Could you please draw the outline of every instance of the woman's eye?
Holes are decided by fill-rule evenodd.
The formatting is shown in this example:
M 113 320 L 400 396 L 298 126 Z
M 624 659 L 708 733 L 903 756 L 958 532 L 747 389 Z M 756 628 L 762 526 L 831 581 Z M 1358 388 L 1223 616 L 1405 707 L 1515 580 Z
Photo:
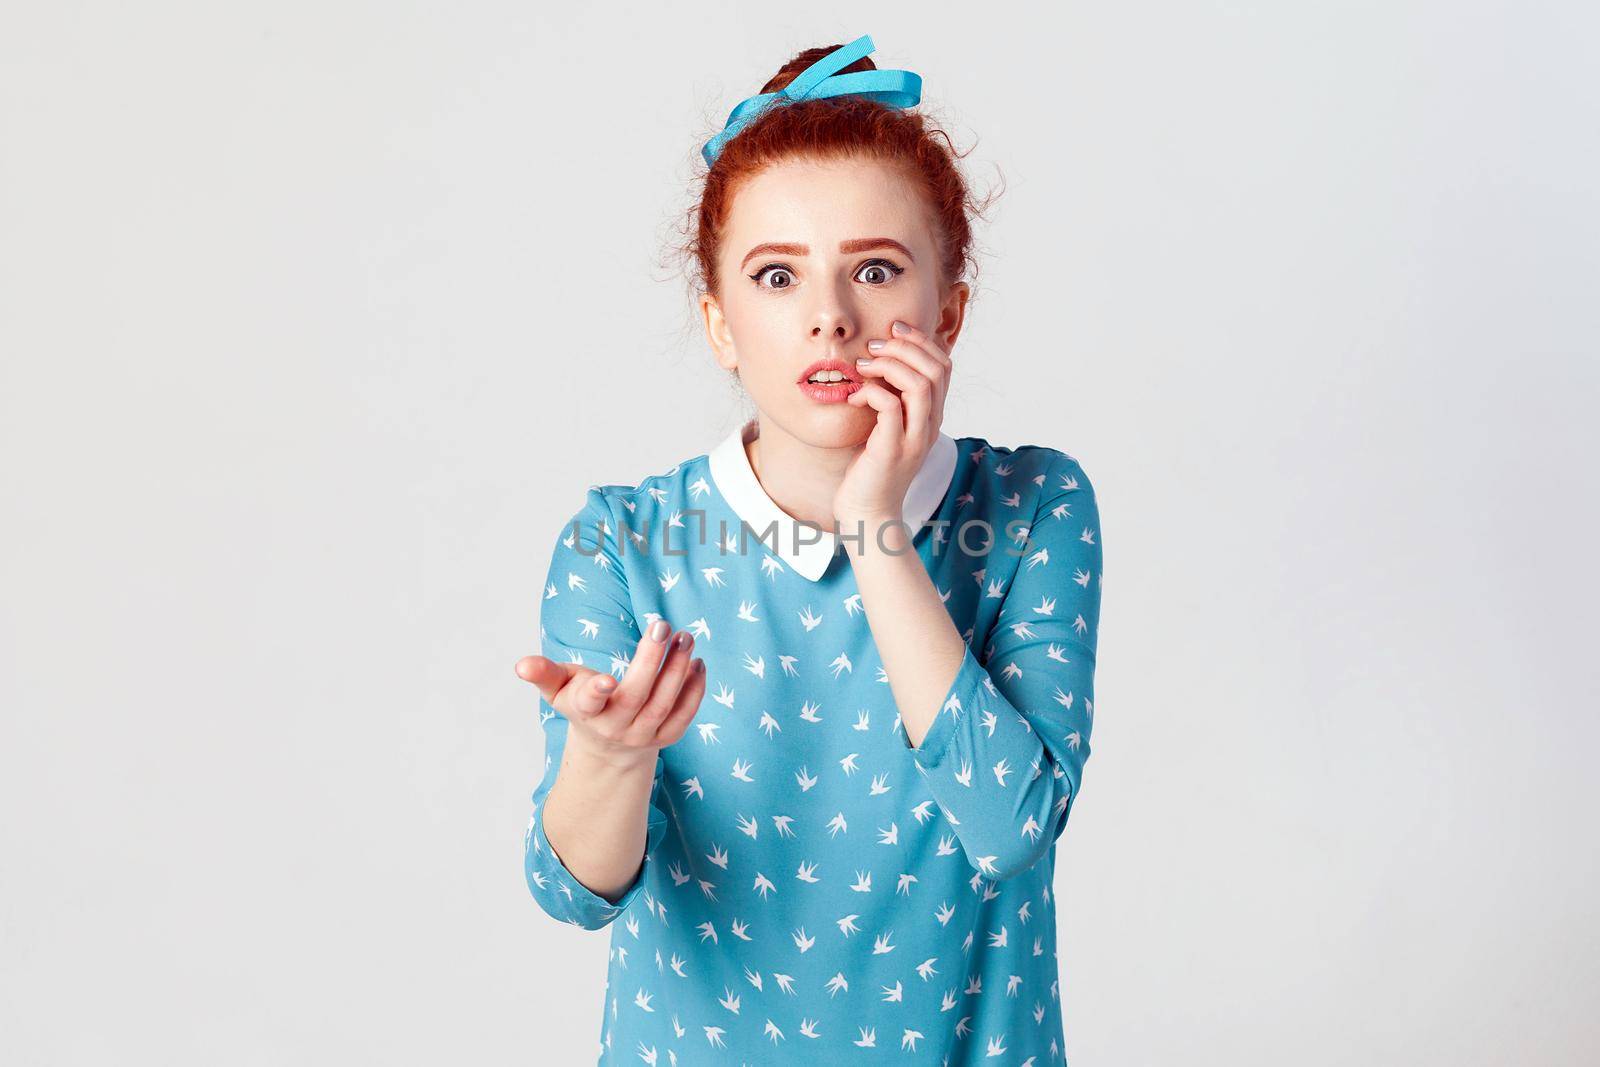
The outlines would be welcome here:
M 895 277 L 902 273 L 904 269 L 887 260 L 880 259 L 871 261 L 863 266 L 858 278 L 877 286 L 885 285 Z
M 792 274 L 789 268 L 778 265 L 767 265 L 755 274 L 751 276 L 758 287 L 773 289 L 779 289 L 787 287 L 792 284 Z M 763 285 L 761 279 L 770 273 L 775 277 L 785 279 L 781 283 L 774 283 L 770 285 Z

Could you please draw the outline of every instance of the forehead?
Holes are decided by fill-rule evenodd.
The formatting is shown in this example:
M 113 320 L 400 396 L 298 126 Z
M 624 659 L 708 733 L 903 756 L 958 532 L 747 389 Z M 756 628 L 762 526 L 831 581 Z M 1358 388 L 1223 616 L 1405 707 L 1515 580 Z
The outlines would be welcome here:
M 875 161 L 794 161 L 769 166 L 742 185 L 734 196 L 727 223 L 726 252 L 738 258 L 754 243 L 791 240 L 826 246 L 812 248 L 812 256 L 836 251 L 839 239 L 867 236 L 892 236 L 916 251 L 931 244 L 921 203 L 902 171 Z

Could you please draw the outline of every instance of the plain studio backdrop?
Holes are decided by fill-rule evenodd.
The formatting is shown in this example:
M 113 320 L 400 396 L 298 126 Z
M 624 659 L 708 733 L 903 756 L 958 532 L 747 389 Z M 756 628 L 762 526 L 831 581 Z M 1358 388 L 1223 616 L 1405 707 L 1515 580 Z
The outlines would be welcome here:
M 1212 3 L 932 6 L 925 4 L 591 8 L 320 2 L 7 5 L 0 19 L 0 526 L 4 544 L 0 764 L 0 1058 L 9 1064 L 581 1064 L 597 1056 L 608 939 L 551 921 L 522 882 L 522 837 L 544 757 L 534 692 L 511 668 L 537 645 L 541 587 L 553 540 L 591 483 L 635 482 L 706 450 L 750 411 L 713 362 L 670 249 L 690 201 L 701 141 L 796 50 L 873 35 L 878 65 L 917 70 L 979 193 L 998 188 L 944 426 L 1009 446 L 1044 442 L 1076 455 L 1097 485 L 1106 558 L 1093 754 L 1058 856 L 1062 994 L 1070 1065 L 1593 1064 L 1600 1055 L 1596 468 L 1600 16 L 1582 3 Z

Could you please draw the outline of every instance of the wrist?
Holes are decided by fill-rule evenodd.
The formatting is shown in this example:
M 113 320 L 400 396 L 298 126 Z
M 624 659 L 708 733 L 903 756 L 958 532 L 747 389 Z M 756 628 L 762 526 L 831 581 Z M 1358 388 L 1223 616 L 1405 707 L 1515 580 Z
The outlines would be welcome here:
M 584 777 L 613 779 L 620 781 L 642 776 L 653 777 L 659 749 L 615 746 L 591 739 L 583 731 L 569 729 L 563 755 L 563 764 L 571 762 Z
M 885 551 L 900 552 L 906 550 L 912 542 L 915 532 L 911 530 L 901 514 L 880 514 L 837 518 L 842 546 L 851 554 L 876 553 Z

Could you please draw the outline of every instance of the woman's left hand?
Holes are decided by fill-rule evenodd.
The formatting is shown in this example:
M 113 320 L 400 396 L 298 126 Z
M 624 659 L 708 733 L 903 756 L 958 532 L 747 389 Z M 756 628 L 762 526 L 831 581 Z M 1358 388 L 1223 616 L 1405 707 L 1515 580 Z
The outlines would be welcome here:
M 834 499 L 834 516 L 844 534 L 857 534 L 856 523 L 903 521 L 904 496 L 940 432 L 952 365 L 951 356 L 924 331 L 896 320 L 894 334 L 875 352 L 869 364 L 856 364 L 865 384 L 845 400 L 858 407 L 869 406 L 877 412 L 877 421 L 863 449 L 846 472 Z M 865 536 L 875 539 L 877 530 L 867 529 Z

